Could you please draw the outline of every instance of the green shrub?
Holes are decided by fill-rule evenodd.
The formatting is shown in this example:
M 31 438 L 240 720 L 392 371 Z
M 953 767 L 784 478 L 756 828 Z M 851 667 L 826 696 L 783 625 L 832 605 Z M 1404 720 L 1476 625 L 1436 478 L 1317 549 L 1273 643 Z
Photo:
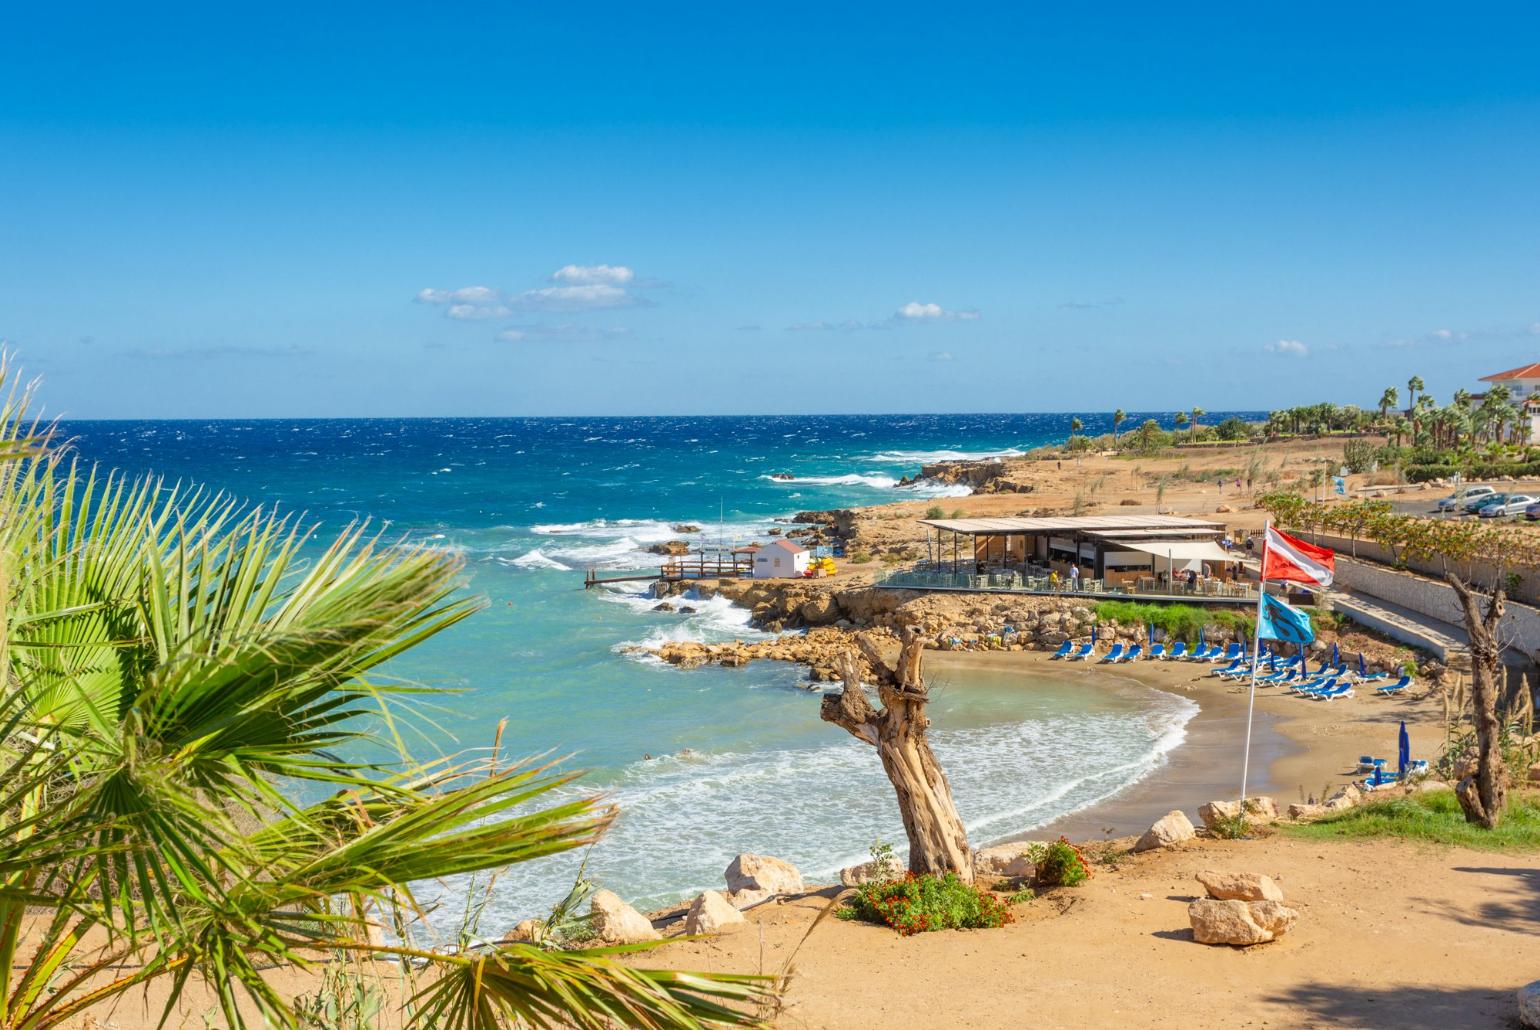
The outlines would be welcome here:
M 1096 605 L 1095 612 L 1099 620 L 1138 626 L 1153 625 L 1164 632 L 1169 640 L 1196 641 L 1200 627 L 1222 626 L 1243 640 L 1251 635 L 1253 623 L 1252 618 L 1238 611 L 1222 610 L 1208 610 L 1189 605 L 1171 605 L 1125 601 L 1106 601 Z
M 1232 416 L 1222 421 L 1215 430 L 1218 439 L 1231 442 L 1245 440 L 1251 436 L 1251 428 L 1249 424 L 1240 418 Z
M 1034 856 L 1036 860 L 1035 879 L 1038 885 L 1043 887 L 1060 886 L 1073 887 L 1085 882 L 1091 875 L 1091 869 L 1083 854 L 1062 835 L 1059 840 L 1043 846 L 1040 852 L 1034 849 Z
M 1013 921 L 1007 905 L 983 889 L 962 882 L 952 872 L 942 875 L 909 873 L 902 879 L 861 885 L 837 914 L 839 918 L 859 920 L 890 926 L 902 935 L 947 929 L 997 928 Z
M 1238 814 L 1232 817 L 1223 817 L 1217 820 L 1210 829 L 1214 836 L 1226 839 L 1242 839 L 1249 833 L 1250 827 L 1244 815 Z
M 926 510 L 925 518 L 933 520 L 938 520 L 944 518 L 945 514 L 943 509 L 939 506 L 932 506 Z
M 1284 833 L 1313 840 L 1393 837 L 1486 850 L 1540 851 L 1540 802 L 1531 795 L 1510 795 L 1507 808 L 1498 827 L 1492 831 L 1467 821 L 1453 791 L 1445 790 L 1399 797 L 1393 800 L 1368 803 L 1308 824 L 1284 827 Z

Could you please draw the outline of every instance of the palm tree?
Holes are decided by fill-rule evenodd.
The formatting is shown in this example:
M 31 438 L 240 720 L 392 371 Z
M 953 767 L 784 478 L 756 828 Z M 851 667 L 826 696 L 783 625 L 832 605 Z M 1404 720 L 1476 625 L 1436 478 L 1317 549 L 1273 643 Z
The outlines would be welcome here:
M 1189 422 L 1189 415 L 1184 411 L 1180 411 L 1175 414 L 1174 423 L 1175 427 L 1180 430 L 1186 427 Z
M 0 672 L 0 1028 L 53 1028 L 156 979 L 166 980 L 171 1006 L 193 978 L 214 988 L 226 1025 L 294 1024 L 293 1002 L 272 980 L 274 971 L 333 954 L 360 960 L 393 957 L 407 971 L 405 1025 L 479 1027 L 526 1025 L 688 1027 L 749 1022 L 771 988 L 764 978 L 630 969 L 612 949 L 548 950 L 538 944 L 479 944 L 473 922 L 451 948 L 423 947 L 412 884 L 495 870 L 590 844 L 601 836 L 616 812 L 596 796 L 551 795 L 576 777 L 545 764 L 504 760 L 495 749 L 480 758 L 361 760 L 373 720 L 394 741 L 410 689 L 375 678 L 381 664 L 462 621 L 481 606 L 458 591 L 461 563 L 443 552 L 385 541 L 356 526 L 322 547 L 296 523 L 218 497 L 79 467 L 26 417 L 28 395 L 13 389 L 0 408 L 0 598 L 5 602 Z
M 1071 422 L 1071 439 L 1083 429 L 1084 425 L 1082 421 L 1078 416 L 1073 416 Z
M 1114 445 L 1116 446 L 1118 442 L 1119 429 L 1122 423 L 1127 420 L 1127 414 L 1122 408 L 1117 408 L 1113 415 Z
M 1398 403 L 1398 392 L 1396 387 L 1392 386 L 1386 388 L 1381 397 L 1379 402 L 1380 414 L 1382 419 L 1386 418 L 1390 408 L 1395 407 Z
M 1196 439 L 1199 427 L 1199 419 L 1206 414 L 1205 410 L 1199 407 L 1195 406 L 1191 410 L 1191 435 L 1195 441 Z
M 1409 413 L 1415 409 L 1416 395 L 1424 389 L 1424 382 L 1420 376 L 1414 375 L 1408 380 L 1408 409 Z

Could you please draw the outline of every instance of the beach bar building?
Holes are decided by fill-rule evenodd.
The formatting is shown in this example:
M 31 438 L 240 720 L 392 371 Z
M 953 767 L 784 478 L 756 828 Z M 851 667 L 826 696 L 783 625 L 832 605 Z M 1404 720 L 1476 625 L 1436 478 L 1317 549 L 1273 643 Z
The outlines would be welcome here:
M 926 519 L 928 559 L 915 569 L 885 578 L 884 585 L 942 589 L 994 589 L 1040 591 L 1076 590 L 1091 593 L 1184 594 L 1228 599 L 1255 598 L 1254 589 L 1242 579 L 1247 553 L 1227 548 L 1228 532 L 1223 523 L 1164 515 L 1110 515 L 1081 517 Z

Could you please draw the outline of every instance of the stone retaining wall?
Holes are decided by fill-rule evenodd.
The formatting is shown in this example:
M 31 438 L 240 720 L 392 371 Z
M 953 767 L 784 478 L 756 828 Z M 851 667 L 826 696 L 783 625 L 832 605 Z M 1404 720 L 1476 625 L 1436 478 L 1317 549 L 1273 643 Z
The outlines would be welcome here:
M 1335 586 L 1342 589 L 1361 592 L 1405 609 L 1463 628 L 1463 612 L 1453 589 L 1445 583 L 1350 559 L 1340 552 L 1337 556 Z M 1500 639 L 1521 650 L 1535 660 L 1540 661 L 1540 611 L 1521 604 L 1508 604 L 1499 631 Z

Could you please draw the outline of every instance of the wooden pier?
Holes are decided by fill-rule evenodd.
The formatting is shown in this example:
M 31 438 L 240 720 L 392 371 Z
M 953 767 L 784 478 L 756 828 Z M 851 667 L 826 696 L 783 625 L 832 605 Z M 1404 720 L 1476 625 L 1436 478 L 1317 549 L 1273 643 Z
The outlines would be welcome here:
M 752 576 L 752 553 L 738 552 L 729 554 L 698 554 L 670 559 L 655 573 L 624 572 L 614 575 L 604 575 L 598 570 L 590 568 L 585 573 L 585 589 L 611 583 L 645 581 L 658 581 L 673 582 L 709 579 L 748 578 Z

